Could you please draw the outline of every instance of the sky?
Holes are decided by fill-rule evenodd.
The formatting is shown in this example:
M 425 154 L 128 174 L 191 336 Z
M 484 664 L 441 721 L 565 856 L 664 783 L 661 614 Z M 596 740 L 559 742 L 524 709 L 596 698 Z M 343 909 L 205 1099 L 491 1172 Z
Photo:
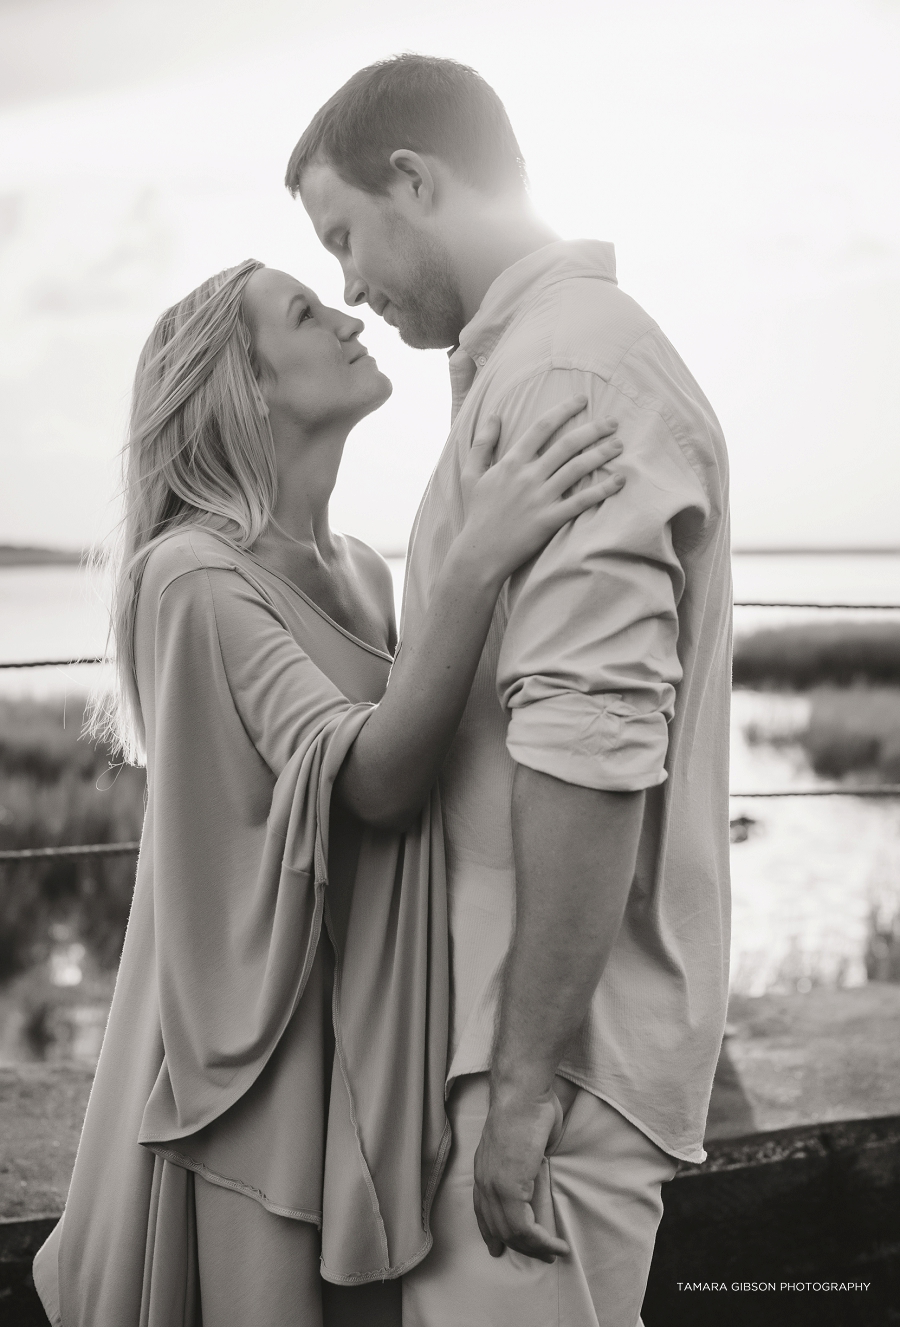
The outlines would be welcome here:
M 345 0 L 0 0 L 0 542 L 85 546 L 103 538 L 116 520 L 117 461 L 136 356 L 159 311 L 212 273 L 249 255 L 296 274 L 331 304 L 342 304 L 339 268 L 318 245 L 306 216 L 281 185 L 289 150 L 316 109 L 357 67 L 404 49 L 451 56 L 477 67 L 503 98 L 526 158 L 536 207 L 564 238 L 594 237 L 615 242 L 620 285 L 657 320 L 691 368 L 722 422 L 731 452 L 735 546 L 899 546 L 900 406 L 900 0 L 455 0 L 453 5 Z M 365 309 L 364 342 L 396 385 L 392 400 L 352 434 L 332 508 L 334 523 L 388 552 L 403 548 L 421 494 L 447 433 L 450 393 L 444 353 L 412 351 Z

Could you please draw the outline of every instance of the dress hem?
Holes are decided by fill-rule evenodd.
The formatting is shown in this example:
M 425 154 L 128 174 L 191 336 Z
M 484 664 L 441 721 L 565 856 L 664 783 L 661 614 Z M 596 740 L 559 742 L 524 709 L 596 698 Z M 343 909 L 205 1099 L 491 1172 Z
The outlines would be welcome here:
M 222 1176 L 208 1168 L 205 1164 L 183 1154 L 151 1144 L 144 1144 L 147 1149 L 169 1162 L 194 1172 L 206 1181 L 239 1193 L 258 1203 L 272 1214 L 290 1219 L 313 1224 L 321 1229 L 322 1217 L 321 1213 L 314 1213 L 292 1208 L 275 1203 L 263 1192 L 239 1180 Z
M 422 1248 L 399 1266 L 382 1268 L 369 1272 L 346 1275 L 331 1272 L 321 1260 L 320 1263 L 320 1273 L 323 1279 L 332 1284 L 349 1287 L 397 1279 L 416 1267 L 430 1251 L 433 1245 L 433 1237 L 429 1231 Z

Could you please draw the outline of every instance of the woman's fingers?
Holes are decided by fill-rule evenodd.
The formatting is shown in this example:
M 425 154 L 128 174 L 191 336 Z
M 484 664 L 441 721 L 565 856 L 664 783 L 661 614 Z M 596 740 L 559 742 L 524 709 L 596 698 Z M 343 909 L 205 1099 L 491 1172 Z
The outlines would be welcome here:
M 618 421 L 612 418 L 603 418 L 598 420 L 592 420 L 578 426 L 555 440 L 537 460 L 544 474 L 549 476 L 562 465 L 585 449 L 614 434 L 618 426 Z
M 489 468 L 492 462 L 501 431 L 501 423 L 499 417 L 491 414 L 475 433 L 467 462 L 477 478 Z
M 523 434 L 506 454 L 521 461 L 535 457 L 559 428 L 575 415 L 581 412 L 588 403 L 586 395 L 578 394 L 551 408 L 539 417 Z
M 501 424 L 498 416 L 492 414 L 476 431 L 469 454 L 466 458 L 461 474 L 461 485 L 464 509 L 467 510 L 472 497 L 473 490 L 490 468 L 494 460 L 497 444 L 500 438 Z
M 623 446 L 616 438 L 587 447 L 551 473 L 546 482 L 550 490 L 561 496 L 588 475 L 604 466 L 622 454 Z
M 600 504 L 619 491 L 625 484 L 624 476 L 616 474 L 606 477 L 594 484 L 585 487 L 561 502 L 555 510 L 555 514 L 559 520 L 560 526 L 585 511 Z

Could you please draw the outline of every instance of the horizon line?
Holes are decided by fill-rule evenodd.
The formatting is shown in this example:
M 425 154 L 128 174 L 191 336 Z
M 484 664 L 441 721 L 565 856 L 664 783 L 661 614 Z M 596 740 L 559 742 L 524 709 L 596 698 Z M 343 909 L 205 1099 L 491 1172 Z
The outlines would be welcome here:
M 732 556 L 841 556 L 900 555 L 899 545 L 741 545 L 731 548 Z M 0 542 L 0 566 L 37 564 L 57 561 L 71 564 L 85 560 L 91 549 L 34 544 Z M 374 549 L 385 559 L 397 560 L 407 557 L 406 547 L 391 546 Z
M 732 555 L 778 555 L 782 556 L 811 555 L 829 556 L 834 555 L 873 555 L 886 554 L 893 555 L 900 554 L 900 546 L 896 545 L 798 545 L 794 546 L 782 545 L 761 545 L 757 546 L 736 546 L 732 548 Z

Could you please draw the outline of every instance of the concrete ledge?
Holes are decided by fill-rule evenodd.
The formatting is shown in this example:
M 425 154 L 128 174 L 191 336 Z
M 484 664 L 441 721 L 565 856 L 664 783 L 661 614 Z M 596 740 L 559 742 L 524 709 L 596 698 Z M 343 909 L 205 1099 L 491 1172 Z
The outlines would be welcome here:
M 665 1207 L 643 1315 L 650 1327 L 861 1327 L 900 1326 L 900 985 L 876 983 L 861 989 L 732 1000 L 730 1030 L 719 1065 L 707 1133 L 708 1161 L 702 1166 L 685 1167 L 665 1192 Z M 30 1262 L 62 1208 L 91 1082 L 91 1071 L 80 1064 L 50 1063 L 0 1068 L 0 1214 L 0 1299 L 0 1327 L 47 1327 L 30 1282 Z M 679 1290 L 677 1284 L 723 1285 L 782 1282 L 870 1282 L 867 1292 Z
M 881 1327 L 900 1322 L 900 1115 L 803 1126 L 710 1143 L 705 1165 L 685 1167 L 664 1192 L 665 1206 L 644 1307 L 645 1327 L 744 1327 Z M 868 1290 L 818 1289 L 814 1287 L 868 1282 Z
M 0 1220 L 0 1283 L 1 1285 L 5 1267 L 25 1261 L 29 1264 L 59 1219 L 59 1214 L 17 1219 Z
M 61 1211 L 65 1202 L 93 1076 L 90 1067 L 70 1062 L 25 1064 L 0 1067 L 0 1219 L 31 1218 L 41 1214 Z
M 757 1167 L 783 1161 L 833 1156 L 840 1152 L 855 1151 L 864 1155 L 869 1148 L 900 1143 L 900 1115 L 827 1122 L 766 1132 L 756 1132 L 743 1137 L 707 1142 L 707 1161 L 699 1165 L 685 1165 L 679 1172 L 678 1179 L 695 1178 L 723 1171 Z
M 706 1139 L 786 1129 L 793 1126 L 900 1114 L 900 984 L 873 981 L 864 987 L 836 990 L 819 987 L 805 994 L 767 995 L 753 999 L 733 996 L 729 1006 L 729 1035 L 725 1041 L 717 1079 L 731 1068 L 733 1087 L 738 1085 L 746 1101 L 745 1127 L 735 1128 L 736 1117 L 730 1105 L 720 1120 L 715 1090 Z
M 900 1322 L 900 1115 L 792 1128 L 709 1143 L 707 1163 L 685 1167 L 665 1190 L 665 1208 L 643 1311 L 646 1327 L 803 1327 L 885 1327 Z M 0 1221 L 0 1327 L 47 1327 L 29 1278 L 31 1259 L 56 1222 L 55 1215 Z M 868 1290 L 815 1289 L 823 1284 L 868 1283 Z
M 48 1321 L 35 1291 L 31 1277 L 31 1265 L 35 1255 L 59 1219 L 58 1215 L 43 1215 L 34 1217 L 0 1220 L 0 1327 L 48 1327 Z

